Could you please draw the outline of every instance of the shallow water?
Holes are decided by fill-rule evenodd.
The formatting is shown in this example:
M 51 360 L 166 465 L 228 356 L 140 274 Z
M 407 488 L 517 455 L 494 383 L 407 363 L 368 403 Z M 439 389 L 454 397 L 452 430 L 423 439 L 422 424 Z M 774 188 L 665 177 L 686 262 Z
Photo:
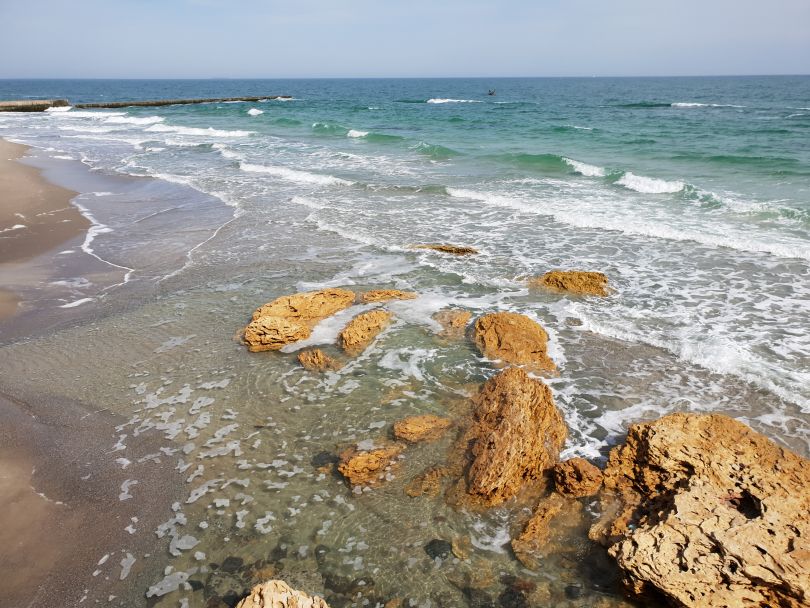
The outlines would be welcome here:
M 404 597 L 413 605 L 514 605 L 622 605 L 615 574 L 600 552 L 564 533 L 559 551 L 536 573 L 521 567 L 508 550 L 508 539 L 529 513 L 509 506 L 486 513 L 452 510 L 439 498 L 408 498 L 402 487 L 425 468 L 443 462 L 452 439 L 409 448 L 389 484 L 354 494 L 337 476 L 317 470 L 325 457 L 355 442 L 387 438 L 394 420 L 418 412 L 466 416 L 469 396 L 495 369 L 466 342 L 442 339 L 430 315 L 448 305 L 483 312 L 509 309 L 531 315 L 548 329 L 560 376 L 548 379 L 571 431 L 564 453 L 602 460 L 630 423 L 674 411 L 718 411 L 734 416 L 801 454 L 808 455 L 810 214 L 810 166 L 806 138 L 810 78 L 738 79 L 503 80 L 489 99 L 483 81 L 305 81 L 233 83 L 144 83 L 137 97 L 292 93 L 295 101 L 0 116 L 0 136 L 31 144 L 51 178 L 84 193 L 74 202 L 94 219 L 95 229 L 84 243 L 69 244 L 48 281 L 30 293 L 61 325 L 25 341 L 8 328 L 0 354 L 4 388 L 28 396 L 45 391 L 122 415 L 118 446 L 140 432 L 160 432 L 166 446 L 143 461 L 170 459 L 187 476 L 188 495 L 157 533 L 176 537 L 169 555 L 136 556 L 166 563 L 166 578 L 117 602 L 143 606 L 145 593 L 158 605 L 204 606 L 212 596 L 229 598 L 272 571 L 295 586 L 327 594 L 333 605 L 368 605 Z M 337 373 L 316 376 L 299 368 L 294 353 L 249 353 L 233 338 L 255 307 L 283 293 L 328 286 L 417 290 L 419 299 L 388 304 L 397 320 L 366 352 Z M 569 298 L 526 290 L 523 278 L 557 267 L 578 267 L 606 271 L 617 293 L 606 299 Z M 131 83 L 5 83 L 0 92 L 70 96 L 73 101 L 129 96 Z M 458 258 L 408 248 L 415 242 L 449 242 L 478 247 L 481 255 Z M 423 547 L 434 538 L 468 545 L 469 559 L 432 560 Z M 320 326 L 309 342 L 331 346 L 343 321 L 367 307 L 357 306 Z M 117 578 L 128 548 L 116 546 L 107 565 Z M 139 492 L 134 482 L 120 494 Z

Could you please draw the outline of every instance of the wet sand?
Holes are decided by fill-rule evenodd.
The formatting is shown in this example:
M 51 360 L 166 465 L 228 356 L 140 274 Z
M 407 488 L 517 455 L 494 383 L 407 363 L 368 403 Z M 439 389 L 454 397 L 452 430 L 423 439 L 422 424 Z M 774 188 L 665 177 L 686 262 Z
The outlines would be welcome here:
M 69 202 L 77 193 L 47 182 L 38 169 L 18 162 L 27 152 L 27 146 L 16 144 L 0 139 L 0 276 L 15 274 L 16 265 L 48 252 L 63 243 L 84 233 L 92 224 Z M 0 294 L 0 319 L 6 318 L 17 311 L 18 298 L 4 289 Z

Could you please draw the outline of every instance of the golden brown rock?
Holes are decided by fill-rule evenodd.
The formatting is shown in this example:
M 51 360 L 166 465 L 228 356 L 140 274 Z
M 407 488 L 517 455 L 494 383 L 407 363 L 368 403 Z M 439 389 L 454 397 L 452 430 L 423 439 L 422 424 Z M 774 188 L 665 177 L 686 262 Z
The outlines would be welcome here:
M 308 370 L 321 372 L 340 369 L 341 365 L 338 361 L 324 353 L 319 348 L 303 351 L 298 354 L 298 359 L 302 366 Z
M 601 499 L 602 518 L 591 529 L 591 537 L 609 546 L 609 553 L 622 569 L 627 588 L 636 595 L 663 595 L 675 606 L 702 608 L 756 606 L 799 608 L 810 602 L 810 462 L 732 419 L 721 415 L 671 414 L 653 422 L 631 426 L 625 444 L 610 452 Z
M 470 247 L 459 246 L 448 244 L 420 244 L 410 246 L 415 249 L 427 249 L 450 254 L 463 256 L 466 255 L 472 255 L 480 253 L 477 249 Z
M 342 348 L 347 352 L 351 354 L 357 354 L 366 348 L 383 329 L 388 326 L 392 317 L 390 312 L 382 310 L 374 310 L 368 312 L 362 313 L 353 318 L 341 332 L 339 338 Z
M 253 320 L 266 316 L 273 316 L 287 319 L 311 326 L 323 319 L 332 315 L 354 304 L 355 294 L 351 291 L 339 288 L 329 288 L 323 290 L 299 293 L 282 296 L 258 308 L 253 314 Z
M 424 496 L 437 496 L 441 490 L 442 479 L 449 474 L 448 468 L 440 467 L 434 467 L 427 470 L 407 484 L 405 488 L 405 493 L 409 496 L 413 497 Z
M 554 493 L 540 503 L 518 537 L 512 540 L 511 547 L 522 563 L 521 554 L 533 553 L 542 550 L 546 544 L 550 535 L 549 526 L 550 522 L 563 508 L 565 501 L 560 495 Z
M 519 536 L 511 541 L 512 549 L 519 561 L 525 566 L 531 569 L 540 569 L 545 557 L 551 554 L 558 555 L 571 551 L 570 540 L 574 535 L 582 535 L 583 511 L 581 502 L 563 498 L 559 493 L 554 492 L 548 496 L 540 500 L 532 515 Z M 576 528 L 580 528 L 577 534 Z
M 338 467 L 339 472 L 347 479 L 352 486 L 371 486 L 376 485 L 384 481 L 387 473 L 394 468 L 397 463 L 397 459 L 403 450 L 403 445 L 386 445 L 366 450 L 355 447 L 347 450 L 340 454 L 340 461 Z
M 271 316 L 263 316 L 249 323 L 244 332 L 244 340 L 250 351 L 255 352 L 278 350 L 289 344 L 308 338 L 311 333 L 310 329 L 307 325 L 281 317 Z
M 438 322 L 443 328 L 439 335 L 446 337 L 462 337 L 466 327 L 470 320 L 472 315 L 469 311 L 454 309 L 438 311 L 432 318 Z
M 552 291 L 583 295 L 606 296 L 610 294 L 607 276 L 599 272 L 571 270 L 567 271 L 556 270 L 547 272 L 542 276 L 529 279 L 529 287 L 544 288 Z
M 598 491 L 602 483 L 603 474 L 598 468 L 583 458 L 576 457 L 557 464 L 552 471 L 556 491 L 563 495 L 577 498 L 593 495 Z
M 295 590 L 281 580 L 270 580 L 252 588 L 248 596 L 244 598 L 237 604 L 236 608 L 329 608 L 326 602 L 318 596 L 310 596 L 303 592 Z
M 480 352 L 486 357 L 493 360 L 499 360 L 507 364 L 523 365 L 535 371 L 554 371 L 557 367 L 547 354 L 548 334 L 540 325 L 525 315 L 509 312 L 499 312 L 485 315 L 477 319 L 474 325 L 474 340 Z
M 473 423 L 461 440 L 462 445 L 471 445 L 469 457 L 471 461 L 467 475 L 467 493 L 476 500 L 486 505 L 497 505 L 514 496 L 527 483 L 541 480 L 544 471 L 554 465 L 567 435 L 567 427 L 553 400 L 550 389 L 541 381 L 531 378 L 521 368 L 508 368 L 486 382 L 474 400 Z
M 450 419 L 427 414 L 409 417 L 395 422 L 394 427 L 394 434 L 395 438 L 411 442 L 418 442 L 438 439 L 445 433 L 452 423 Z
M 381 302 L 393 300 L 406 300 L 415 299 L 419 296 L 417 293 L 391 289 L 392 290 L 373 290 L 365 292 L 360 296 L 361 301 L 367 303 Z

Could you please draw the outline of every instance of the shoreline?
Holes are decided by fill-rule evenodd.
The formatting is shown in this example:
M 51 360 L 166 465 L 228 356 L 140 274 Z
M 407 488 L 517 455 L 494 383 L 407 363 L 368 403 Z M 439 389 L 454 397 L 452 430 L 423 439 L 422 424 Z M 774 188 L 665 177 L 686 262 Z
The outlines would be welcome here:
M 30 261 L 53 250 L 63 243 L 81 236 L 91 227 L 91 222 L 70 202 L 78 193 L 54 184 L 45 178 L 41 170 L 18 161 L 28 153 L 29 147 L 0 138 L 0 238 L 0 276 L 19 278 L 21 266 Z M 21 294 L 9 289 L 3 289 L 0 293 L 0 320 L 8 319 L 18 312 L 22 303 Z M 8 279 L 2 282 L 8 284 Z

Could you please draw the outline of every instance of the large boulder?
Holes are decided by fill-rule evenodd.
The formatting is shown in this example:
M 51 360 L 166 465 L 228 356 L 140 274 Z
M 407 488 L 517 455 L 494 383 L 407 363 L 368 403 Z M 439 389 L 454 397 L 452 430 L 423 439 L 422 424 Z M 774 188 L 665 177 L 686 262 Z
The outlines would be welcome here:
M 342 347 L 347 353 L 353 354 L 357 354 L 363 351 L 374 339 L 380 332 L 388 326 L 391 320 L 392 316 L 390 312 L 382 310 L 374 310 L 368 312 L 362 313 L 353 318 L 340 333 L 339 340 Z
M 318 291 L 306 292 L 283 296 L 258 308 L 253 314 L 253 319 L 244 330 L 244 340 L 251 352 L 278 350 L 289 344 L 308 338 L 313 327 L 320 321 L 353 304 L 355 300 L 355 294 L 349 290 L 333 288 Z
M 544 288 L 555 292 L 582 295 L 606 296 L 610 294 L 607 276 L 600 272 L 572 270 L 567 271 L 556 270 L 547 272 L 541 276 L 529 279 L 529 287 Z
M 455 337 L 459 338 L 463 336 L 467 325 L 472 317 L 471 312 L 458 309 L 445 309 L 434 314 L 432 318 L 439 323 L 442 327 L 440 335 L 447 338 Z
M 540 325 L 525 315 L 511 312 L 496 312 L 479 317 L 474 324 L 474 341 L 480 352 L 489 359 L 498 360 L 508 364 L 523 365 L 535 371 L 553 371 L 557 368 L 547 353 L 548 334 Z
M 567 435 L 567 427 L 561 414 L 554 403 L 550 389 L 543 382 L 532 378 L 520 368 L 508 368 L 486 382 L 474 400 L 473 423 L 461 439 L 462 445 L 470 446 L 468 456 L 469 466 L 466 477 L 466 491 L 474 501 L 489 506 L 497 505 L 516 495 L 525 484 L 542 480 L 545 471 L 555 464 Z
M 732 419 L 721 415 L 671 414 L 653 422 L 631 426 L 625 444 L 612 450 L 604 475 L 600 520 L 591 528 L 590 537 L 606 545 L 623 572 L 627 587 L 635 596 L 664 596 L 675 606 L 704 607 L 773 606 L 796 608 L 810 603 L 810 462 Z
M 237 604 L 236 608 L 329 608 L 326 602 L 318 596 L 311 596 L 303 592 L 295 590 L 281 580 L 269 580 L 252 588 L 248 596 L 244 598 Z
M 252 316 L 254 320 L 267 316 L 275 316 L 297 321 L 307 324 L 313 324 L 342 310 L 354 304 L 356 295 L 352 291 L 339 288 L 330 288 L 317 291 L 305 292 L 282 296 L 256 309 Z
M 600 469 L 583 458 L 576 457 L 557 464 L 552 471 L 556 491 L 562 495 L 577 498 L 589 496 L 597 493 L 602 483 L 603 475 Z
M 429 414 L 424 415 L 412 416 L 395 422 L 393 432 L 395 438 L 413 443 L 423 441 L 429 441 L 439 439 L 447 430 L 452 425 L 452 421 L 448 418 L 444 418 Z

